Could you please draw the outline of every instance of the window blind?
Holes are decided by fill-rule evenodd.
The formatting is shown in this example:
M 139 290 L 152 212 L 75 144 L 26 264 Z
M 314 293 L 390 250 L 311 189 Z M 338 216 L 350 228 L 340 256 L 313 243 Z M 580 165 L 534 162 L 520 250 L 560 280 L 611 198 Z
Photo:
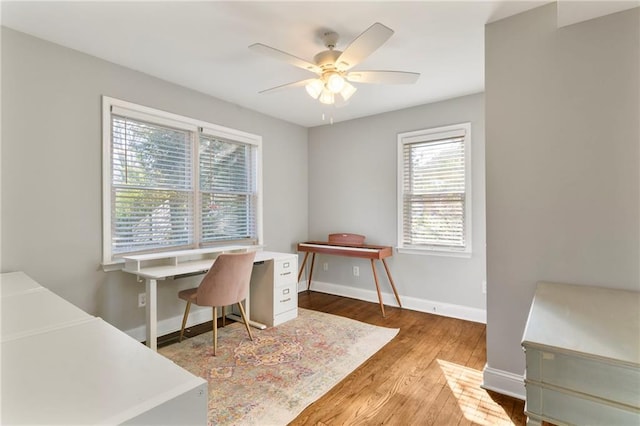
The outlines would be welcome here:
M 200 211 L 201 237 L 203 243 L 211 242 L 249 240 L 257 239 L 256 219 L 257 213 L 257 178 L 255 173 L 257 157 L 257 148 L 253 145 L 220 139 L 212 136 L 200 134 L 199 167 L 200 197 L 201 201 Z
M 151 252 L 199 248 L 206 246 L 232 243 L 262 244 L 262 195 L 261 170 L 262 140 L 260 136 L 121 100 L 103 96 L 103 264 L 107 268 L 120 264 L 122 256 Z
M 184 246 L 192 243 L 193 225 L 193 217 L 191 213 L 193 204 L 192 149 L 191 133 L 184 130 L 176 129 L 112 114 L 111 179 L 111 214 L 112 250 L 115 255 L 152 249 Z
M 464 131 L 423 136 L 403 145 L 403 171 L 402 242 L 404 247 L 436 246 L 453 249 L 464 249 L 466 245 L 465 232 L 465 140 Z

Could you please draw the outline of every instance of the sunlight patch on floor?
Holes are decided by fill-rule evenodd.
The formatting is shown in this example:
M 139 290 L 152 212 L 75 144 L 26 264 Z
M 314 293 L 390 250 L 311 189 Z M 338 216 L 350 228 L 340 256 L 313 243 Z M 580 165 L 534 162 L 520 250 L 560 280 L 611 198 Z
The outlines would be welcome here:
M 474 369 L 438 359 L 437 361 L 447 381 L 447 383 L 452 393 L 457 400 L 460 409 L 464 417 L 469 421 L 475 424 L 482 425 L 510 425 L 509 416 L 499 404 L 492 400 L 487 391 L 481 388 L 482 378 L 482 372 Z

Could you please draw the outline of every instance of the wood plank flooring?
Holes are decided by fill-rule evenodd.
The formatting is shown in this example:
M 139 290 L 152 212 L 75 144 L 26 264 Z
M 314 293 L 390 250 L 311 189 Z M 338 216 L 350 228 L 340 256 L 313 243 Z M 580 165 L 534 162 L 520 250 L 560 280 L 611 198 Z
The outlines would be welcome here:
M 386 318 L 382 317 L 378 304 L 315 292 L 299 292 L 299 307 L 342 316 L 376 325 L 400 329 L 398 335 L 388 344 L 321 398 L 306 408 L 289 426 L 314 425 L 396 425 L 400 426 L 445 425 L 525 425 L 524 401 L 481 389 L 482 370 L 486 362 L 486 326 L 481 324 L 386 306 Z M 210 331 L 213 324 L 209 322 L 184 330 L 187 337 Z M 179 331 L 158 339 L 159 346 L 177 342 Z
M 299 293 L 299 307 L 342 316 L 377 325 L 400 329 L 399 335 L 325 395 L 302 412 L 290 425 L 447 425 L 525 425 L 524 401 L 480 389 L 482 370 L 486 362 L 486 326 L 481 324 L 386 306 L 386 318 L 382 318 L 378 304 L 310 291 Z

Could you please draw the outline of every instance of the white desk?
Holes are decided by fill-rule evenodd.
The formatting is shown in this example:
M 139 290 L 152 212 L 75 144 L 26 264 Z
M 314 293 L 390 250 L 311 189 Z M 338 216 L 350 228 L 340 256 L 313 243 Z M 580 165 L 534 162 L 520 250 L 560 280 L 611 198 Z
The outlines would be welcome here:
M 526 369 L 525 376 L 527 425 L 539 425 L 544 421 L 560 424 L 618 425 L 640 425 L 640 293 L 631 291 L 575 285 L 540 282 L 537 287 L 522 341 L 526 357 Z
M 2 321 L 2 332 L 0 336 L 0 350 L 2 354 L 1 399 L 1 424 L 89 425 L 94 424 L 112 424 L 203 425 L 207 423 L 207 382 L 179 367 L 172 362 L 145 347 L 101 319 L 90 315 L 41 286 L 22 272 L 0 274 L 0 297 Z
M 257 246 L 225 246 L 202 249 L 185 250 L 130 256 L 124 256 L 125 266 L 123 271 L 136 275 L 145 280 L 145 287 L 147 304 L 146 309 L 146 345 L 157 351 L 157 281 L 169 278 L 174 278 L 184 275 L 203 273 L 209 270 L 218 255 L 222 253 L 244 252 L 250 250 L 259 250 Z M 297 270 L 297 255 L 288 253 L 281 253 L 262 251 L 256 251 L 255 263 L 286 259 L 290 261 L 293 268 Z M 267 328 L 264 324 L 252 320 L 251 312 L 250 293 L 245 302 L 247 319 L 252 326 L 259 328 Z M 295 311 L 297 317 L 297 298 L 296 296 Z M 235 319 L 241 320 L 234 315 L 229 315 Z M 270 285 L 274 285 L 273 279 Z

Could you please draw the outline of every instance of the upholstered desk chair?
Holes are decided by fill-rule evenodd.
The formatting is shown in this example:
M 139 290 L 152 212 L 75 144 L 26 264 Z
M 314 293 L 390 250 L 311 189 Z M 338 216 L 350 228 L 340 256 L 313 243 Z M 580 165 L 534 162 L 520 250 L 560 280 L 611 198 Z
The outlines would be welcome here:
M 223 327 L 225 320 L 224 306 L 237 304 L 249 336 L 253 340 L 249 324 L 241 302 L 247 298 L 255 253 L 251 252 L 220 254 L 215 260 L 212 267 L 207 273 L 197 288 L 187 289 L 179 292 L 178 297 L 187 301 L 180 334 L 180 342 L 182 340 L 189 311 L 192 303 L 201 306 L 213 306 L 213 355 L 216 356 L 217 346 L 217 306 L 222 307 Z

